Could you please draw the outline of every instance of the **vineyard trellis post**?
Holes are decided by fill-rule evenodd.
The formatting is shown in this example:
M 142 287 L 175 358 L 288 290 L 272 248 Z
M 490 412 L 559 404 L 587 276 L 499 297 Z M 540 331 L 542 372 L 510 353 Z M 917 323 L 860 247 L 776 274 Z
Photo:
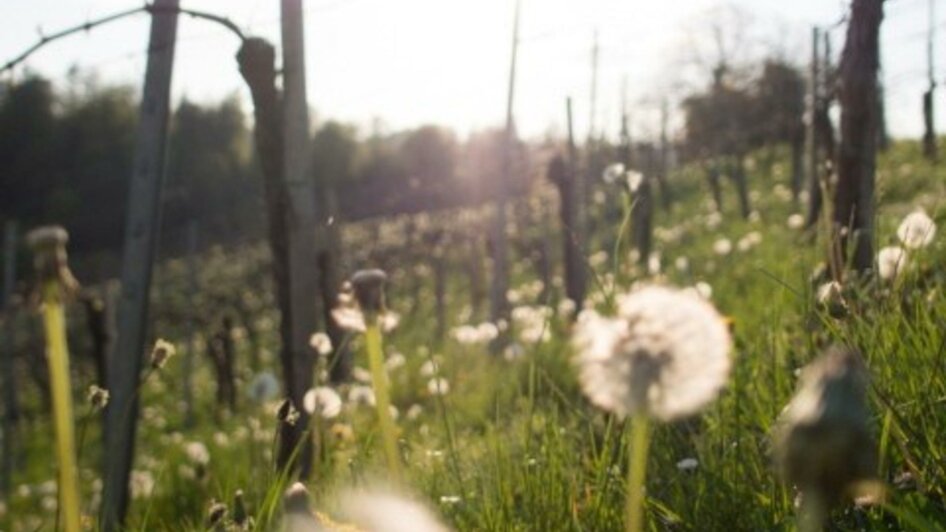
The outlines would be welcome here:
M 301 406 L 303 397 L 312 384 L 315 352 L 308 341 L 317 328 L 317 313 L 316 302 L 319 296 L 319 287 L 317 273 L 318 258 L 315 229 L 317 224 L 315 186 L 310 174 L 310 152 L 309 123 L 306 91 L 304 36 L 302 0 L 281 0 L 282 51 L 283 55 L 283 105 L 282 109 L 284 176 L 288 198 L 287 224 L 289 248 L 288 253 L 291 317 L 291 369 L 286 376 L 290 396 L 297 407 Z M 311 447 L 305 442 L 298 458 L 301 476 L 307 476 L 311 465 Z M 307 413 L 301 408 L 302 415 L 292 440 L 293 448 L 301 442 L 307 426 Z M 284 446 L 280 449 L 281 463 L 286 463 L 293 449 Z
M 934 110 L 935 92 L 937 85 L 935 76 L 934 55 L 935 31 L 936 27 L 935 18 L 935 0 L 928 0 L 928 23 L 927 46 L 927 62 L 928 88 L 923 95 L 923 116 L 924 120 L 923 153 L 928 160 L 937 161 L 937 146 L 935 129 Z
M 809 200 L 812 204 L 820 200 L 820 194 L 812 196 L 813 192 L 820 188 L 820 155 L 818 133 L 818 113 L 820 102 L 820 88 L 821 84 L 820 67 L 820 50 L 821 30 L 815 25 L 812 29 L 811 40 L 811 60 L 809 68 L 806 134 L 807 152 L 808 158 Z M 797 202 L 800 189 L 793 181 L 792 199 Z
M 572 101 L 569 96 L 566 100 L 566 112 L 568 143 L 568 159 L 563 190 L 568 192 L 563 196 L 563 222 L 567 214 L 568 223 L 563 227 L 565 241 L 566 263 L 566 283 L 567 295 L 575 304 L 577 309 L 581 309 L 584 301 L 586 287 L 584 253 L 585 245 L 582 225 L 580 220 L 581 210 L 581 195 L 583 191 L 583 180 L 579 180 L 582 173 L 578 167 L 578 155 L 574 135 L 572 105 Z
M 495 323 L 504 318 L 508 312 L 507 292 L 508 288 L 508 241 L 506 232 L 507 218 L 507 197 L 509 190 L 509 183 L 512 173 L 512 151 L 514 139 L 513 108 L 519 36 L 520 10 L 521 1 L 517 0 L 514 13 L 512 46 L 507 97 L 506 121 L 502 149 L 502 174 L 496 194 L 492 232 L 493 242 L 493 275 L 490 298 L 490 319 Z
M 178 0 L 155 0 L 156 12 L 152 13 L 152 19 L 147 66 L 137 128 L 129 196 L 122 267 L 122 281 L 118 317 L 118 337 L 111 357 L 110 384 L 111 400 L 108 405 L 106 438 L 104 491 L 102 501 L 102 527 L 107 532 L 119 529 L 126 513 L 128 502 L 128 482 L 132 464 L 137 420 L 137 393 L 144 352 L 147 314 L 153 261 L 160 221 L 160 199 L 164 173 L 171 84 L 176 38 Z
M 16 221 L 8 220 L 4 227 L 4 259 L 2 300 L 0 298 L 0 309 L 4 314 L 4 340 L 0 348 L 0 378 L 2 378 L 3 396 L 2 445 L 2 463 L 0 463 L 0 493 L 8 494 L 10 489 L 14 454 L 14 444 L 16 425 L 19 415 L 14 368 L 15 345 L 13 339 L 13 297 L 16 279 L 16 256 L 18 229 Z
M 196 310 L 189 313 L 187 327 L 188 343 L 182 360 L 183 368 L 183 397 L 185 408 L 185 426 L 192 427 L 194 422 L 193 374 L 197 347 L 197 338 L 198 322 Z M 187 267 L 189 288 L 192 294 L 199 293 L 198 251 L 199 241 L 199 222 L 195 219 L 190 221 L 187 230 Z
M 878 122 L 877 111 L 880 28 L 883 17 L 883 0 L 853 0 L 845 44 L 839 69 L 839 100 L 841 104 L 841 137 L 838 155 L 838 179 L 834 200 L 833 232 L 834 244 L 829 258 L 834 278 L 840 280 L 847 255 L 847 245 L 853 238 L 852 268 L 859 273 L 864 273 L 872 268 L 874 260 L 873 246 L 874 198 Z

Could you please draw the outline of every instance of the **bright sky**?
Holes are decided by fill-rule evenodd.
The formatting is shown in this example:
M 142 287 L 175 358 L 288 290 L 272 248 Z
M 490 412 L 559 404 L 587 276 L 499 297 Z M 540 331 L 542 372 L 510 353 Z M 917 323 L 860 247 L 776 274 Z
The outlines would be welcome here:
M 309 103 L 320 119 L 330 118 L 355 123 L 366 132 L 377 118 L 390 130 L 432 123 L 450 126 L 462 133 L 504 123 L 514 0 L 304 0 Z M 617 132 L 623 80 L 625 79 L 636 137 L 655 133 L 657 101 L 664 95 L 674 96 L 684 76 L 697 42 L 706 42 L 708 9 L 721 3 L 717 0 L 523 0 L 519 64 L 515 108 L 517 124 L 522 135 L 535 138 L 549 131 L 563 132 L 566 95 L 573 96 L 576 133 L 584 136 L 590 124 L 591 52 L 594 30 L 598 30 L 600 54 L 596 124 L 612 135 Z M 918 135 L 921 130 L 920 99 L 925 86 L 925 38 L 928 0 L 888 0 L 883 32 L 883 57 L 888 96 L 888 121 L 893 135 Z M 97 71 L 102 81 L 139 85 L 144 72 L 149 20 L 142 14 L 48 46 L 29 60 L 26 67 L 60 81 L 72 65 Z M 249 110 L 249 94 L 235 67 L 236 38 L 209 22 L 184 18 L 179 27 L 173 94 L 176 101 L 183 97 L 204 102 L 237 93 Z M 808 59 L 810 25 L 831 25 L 846 12 L 846 0 L 732 0 L 753 16 L 738 55 L 771 48 L 799 61 Z M 4 29 L 0 34 L 0 63 L 37 41 L 39 27 L 47 33 L 141 4 L 142 0 L 3 0 L 0 6 Z M 250 33 L 279 43 L 279 3 L 275 0 L 182 0 L 183 6 L 225 15 Z M 946 75 L 946 31 L 937 43 L 940 79 Z M 946 130 L 946 86 L 937 105 L 939 130 Z M 936 12 L 938 27 L 946 30 L 946 6 Z M 842 47 L 843 29 L 833 31 L 835 51 Z

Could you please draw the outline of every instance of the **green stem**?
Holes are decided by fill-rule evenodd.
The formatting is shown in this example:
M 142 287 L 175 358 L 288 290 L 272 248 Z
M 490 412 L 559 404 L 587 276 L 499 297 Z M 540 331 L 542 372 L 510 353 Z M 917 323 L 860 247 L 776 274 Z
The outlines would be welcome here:
M 632 433 L 631 446 L 629 450 L 630 462 L 629 467 L 627 505 L 627 522 L 626 531 L 631 532 L 642 532 L 644 522 L 644 507 L 646 472 L 648 452 L 650 440 L 650 421 L 645 415 L 639 414 L 632 417 Z
M 375 394 L 377 411 L 389 473 L 395 482 L 400 481 L 401 477 L 400 462 L 394 426 L 390 411 L 390 401 L 388 380 L 383 361 L 381 331 L 376 319 L 370 319 L 366 316 L 367 325 L 365 335 L 366 346 Z
M 71 388 L 69 377 L 69 358 L 65 330 L 65 317 L 61 297 L 61 290 L 57 280 L 45 281 L 43 288 L 43 318 L 47 343 L 49 368 L 52 396 L 53 412 L 59 471 L 59 505 L 57 509 L 57 521 L 61 507 L 66 532 L 80 532 L 80 517 L 74 424 Z

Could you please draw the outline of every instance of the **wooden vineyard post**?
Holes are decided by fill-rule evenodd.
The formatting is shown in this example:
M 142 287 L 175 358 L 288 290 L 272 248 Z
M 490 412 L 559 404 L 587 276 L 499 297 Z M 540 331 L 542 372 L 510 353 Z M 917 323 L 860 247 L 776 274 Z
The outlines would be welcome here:
M 165 171 L 165 157 L 169 112 L 170 89 L 176 38 L 178 0 L 155 0 L 144 86 L 140 108 L 130 185 L 122 267 L 122 282 L 118 316 L 118 334 L 109 370 L 111 399 L 108 405 L 104 489 L 102 501 L 102 528 L 108 532 L 120 529 L 128 505 L 128 484 L 133 458 L 137 416 L 137 389 L 144 352 L 148 305 L 154 254 L 159 226 L 161 190 Z

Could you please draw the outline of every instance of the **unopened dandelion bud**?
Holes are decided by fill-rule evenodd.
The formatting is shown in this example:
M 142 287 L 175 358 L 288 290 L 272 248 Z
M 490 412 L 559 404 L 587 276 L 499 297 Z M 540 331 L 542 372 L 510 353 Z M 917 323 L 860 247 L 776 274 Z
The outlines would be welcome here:
M 173 344 L 163 339 L 158 339 L 153 348 L 151 354 L 151 367 L 154 369 L 161 369 L 169 359 L 176 354 L 176 349 Z
M 244 494 L 242 490 L 237 490 L 234 495 L 233 510 L 233 523 L 242 529 L 248 529 L 251 518 L 248 514 L 244 498 Z
M 227 512 L 227 508 L 225 504 L 218 502 L 213 502 L 208 511 L 208 517 L 207 519 L 208 527 L 215 530 L 224 530 L 224 525 Z
M 775 453 L 782 475 L 787 482 L 798 487 L 804 500 L 828 510 L 849 494 L 849 488 L 859 481 L 870 479 L 874 475 L 876 458 L 870 427 L 870 417 L 866 395 L 868 382 L 867 373 L 857 352 L 849 349 L 833 348 L 803 370 L 798 390 L 782 414 L 775 435 Z
M 367 270 L 361 270 L 357 272 L 352 276 L 351 281 L 355 296 L 362 311 L 367 315 L 377 315 L 385 310 L 384 291 L 384 286 L 387 280 L 387 276 L 384 271 L 377 269 L 371 269 Z
M 335 530 L 331 523 L 324 523 L 320 517 L 310 508 L 309 493 L 302 483 L 296 482 L 284 493 L 283 500 L 285 515 L 284 531 L 289 532 L 321 532 L 328 529 Z
M 102 388 L 96 385 L 91 385 L 88 390 L 87 397 L 89 404 L 95 409 L 104 409 L 108 403 L 110 395 L 107 389 Z
M 57 281 L 62 291 L 62 295 L 70 296 L 76 293 L 79 286 L 68 267 L 68 258 L 66 247 L 68 240 L 68 233 L 61 226 L 43 226 L 30 231 L 26 237 L 26 243 L 33 253 L 34 270 L 40 286 L 49 281 Z

